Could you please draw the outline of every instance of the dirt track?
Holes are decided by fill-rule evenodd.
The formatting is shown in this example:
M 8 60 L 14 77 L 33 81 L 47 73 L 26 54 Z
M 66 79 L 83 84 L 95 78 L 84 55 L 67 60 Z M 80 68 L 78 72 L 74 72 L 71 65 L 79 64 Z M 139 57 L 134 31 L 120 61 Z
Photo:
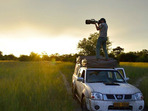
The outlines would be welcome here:
M 65 87 L 66 87 L 68 95 L 69 94 L 72 98 L 72 92 L 71 87 L 68 82 L 65 76 L 61 71 L 60 73 L 63 79 Z M 75 107 L 74 111 L 82 111 L 80 105 L 80 103 L 76 100 L 74 99 L 73 103 Z

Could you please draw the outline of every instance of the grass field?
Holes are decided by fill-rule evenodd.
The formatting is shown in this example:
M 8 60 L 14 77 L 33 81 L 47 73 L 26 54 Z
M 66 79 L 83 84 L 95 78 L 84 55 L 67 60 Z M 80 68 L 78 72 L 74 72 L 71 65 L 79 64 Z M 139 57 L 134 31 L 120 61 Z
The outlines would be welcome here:
M 71 96 L 69 96 L 65 87 L 63 81 L 62 77 L 59 72 L 60 71 L 64 74 L 69 83 L 70 84 L 71 84 L 71 80 L 74 69 L 74 63 L 64 62 L 66 63 L 60 62 L 55 63 L 47 62 L 16 62 L 12 61 L 10 62 L 6 61 L 8 62 L 0 62 L 0 111 L 74 111 L 75 107 L 73 104 L 73 100 Z M 126 71 L 128 77 L 130 77 L 130 83 L 134 84 L 139 78 L 144 77 L 145 77 L 143 81 L 141 82 L 140 87 L 139 87 L 144 95 L 146 104 L 148 107 L 148 83 L 147 78 L 148 80 L 148 63 L 120 63 L 120 67 L 124 67 Z
M 148 63 L 136 63 L 130 62 L 132 63 L 128 62 L 121 62 L 120 65 L 122 68 L 123 66 L 125 70 L 127 75 L 130 79 L 129 82 L 133 84 L 140 78 L 144 76 L 148 76 Z
M 142 92 L 144 96 L 145 101 L 145 105 L 148 109 L 148 63 L 134 63 L 122 62 L 121 61 L 120 66 L 125 68 L 128 78 L 129 76 L 130 78 L 129 82 L 132 84 L 135 84 L 138 79 L 143 78 L 144 78 L 141 82 L 139 86 L 139 88 Z
M 66 89 L 63 83 L 61 75 L 59 73 L 60 67 L 61 69 L 64 65 L 65 64 L 56 63 L 58 64 L 53 64 L 49 62 L 0 62 L 0 111 L 73 111 L 72 98 L 67 95 Z

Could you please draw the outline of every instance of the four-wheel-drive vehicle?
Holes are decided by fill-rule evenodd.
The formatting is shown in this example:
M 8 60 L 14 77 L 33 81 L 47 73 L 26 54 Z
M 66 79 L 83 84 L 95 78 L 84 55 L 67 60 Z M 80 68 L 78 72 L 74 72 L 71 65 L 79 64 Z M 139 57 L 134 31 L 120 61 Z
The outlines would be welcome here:
M 80 64 L 80 62 L 76 64 L 75 71 L 72 78 L 72 91 L 75 97 L 76 96 L 77 97 L 81 104 L 81 106 L 83 111 L 142 111 L 144 107 L 144 103 L 143 96 L 140 90 L 135 87 L 127 82 L 128 78 L 126 76 L 125 72 L 123 68 L 118 68 L 108 67 L 108 65 L 104 65 L 106 64 L 104 62 L 100 69 L 99 66 L 98 68 L 99 63 L 97 63 L 97 67 L 94 68 L 90 67 L 91 66 L 90 63 L 88 68 L 88 66 L 85 66 L 87 63 L 85 58 L 84 62 L 83 59 Z M 85 65 L 82 62 L 86 63 Z M 108 63 L 108 62 L 109 61 L 105 62 Z M 94 64 L 93 67 L 95 66 Z

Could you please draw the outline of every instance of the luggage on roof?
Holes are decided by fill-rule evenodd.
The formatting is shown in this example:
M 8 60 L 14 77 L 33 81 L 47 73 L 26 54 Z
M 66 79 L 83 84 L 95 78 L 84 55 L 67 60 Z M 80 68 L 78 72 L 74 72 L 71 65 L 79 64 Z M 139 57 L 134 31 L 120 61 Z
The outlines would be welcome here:
M 98 60 L 97 61 L 96 56 L 79 56 L 78 58 L 77 56 L 76 63 L 76 64 L 80 64 L 81 67 L 85 67 L 96 68 L 112 68 L 117 67 L 118 63 L 117 60 L 110 58 L 108 60 L 104 60 L 106 59 L 102 57 Z

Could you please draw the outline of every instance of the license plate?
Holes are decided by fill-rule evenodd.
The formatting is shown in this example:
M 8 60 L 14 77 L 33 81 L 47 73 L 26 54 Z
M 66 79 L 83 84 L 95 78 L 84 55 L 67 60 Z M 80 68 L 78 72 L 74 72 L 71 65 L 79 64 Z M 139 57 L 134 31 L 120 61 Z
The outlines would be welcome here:
M 113 107 L 129 107 L 129 103 L 127 102 L 120 102 L 112 104 L 115 106 Z

